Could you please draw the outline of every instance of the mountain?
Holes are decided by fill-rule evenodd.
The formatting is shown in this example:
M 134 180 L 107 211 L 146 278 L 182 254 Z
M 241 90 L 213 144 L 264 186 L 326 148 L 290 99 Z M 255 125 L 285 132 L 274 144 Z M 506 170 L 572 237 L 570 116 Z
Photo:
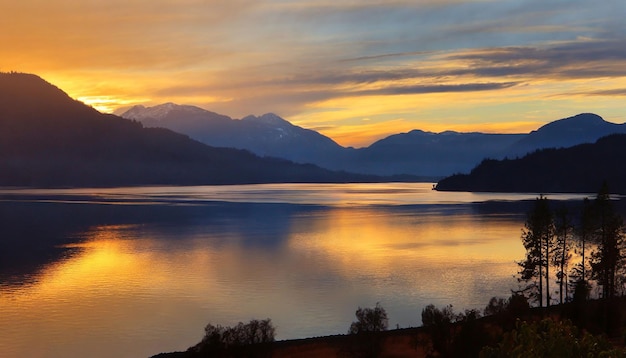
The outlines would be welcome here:
M 460 133 L 451 131 L 439 133 L 425 132 L 418 129 L 407 133 L 394 135 L 378 141 L 368 147 L 355 151 L 352 160 L 345 165 L 346 170 L 353 170 L 366 173 L 397 173 L 401 172 L 410 173 L 420 173 L 431 176 L 444 176 L 457 172 L 469 170 L 483 159 L 492 155 L 511 145 L 524 136 L 517 134 Z
M 247 149 L 260 156 L 278 157 L 301 163 L 310 163 L 334 170 L 344 170 L 375 175 L 395 175 L 406 174 L 442 177 L 451 173 L 470 169 L 486 156 L 501 151 L 523 136 L 520 135 L 443 132 L 438 134 L 416 130 L 403 134 L 394 135 L 379 141 L 366 148 L 356 149 L 342 147 L 331 139 L 317 132 L 296 126 L 274 114 L 266 114 L 260 117 L 250 116 L 238 120 L 196 107 L 166 103 L 154 107 L 134 106 L 122 113 L 122 117 L 140 121 L 145 127 L 162 127 L 186 134 L 195 139 L 213 146 Z
M 122 117 L 139 121 L 146 127 L 161 127 L 170 129 L 187 135 L 194 139 L 213 146 L 246 149 L 260 156 L 278 157 L 301 163 L 310 163 L 319 164 L 324 163 L 327 158 L 332 158 L 343 153 L 345 149 L 329 138 L 315 131 L 306 129 L 296 126 L 274 114 L 268 113 L 259 117 L 251 116 L 238 120 L 193 106 L 166 103 L 152 107 L 135 106 L 122 113 Z
M 382 178 L 330 171 L 311 165 L 296 164 L 282 159 L 262 158 L 243 150 L 211 147 L 164 128 L 144 128 L 141 123 L 113 115 L 103 114 L 71 98 L 64 92 L 35 75 L 18 73 L 0 73 L 0 185 L 9 186 L 102 186 L 164 184 L 219 184 L 236 183 L 376 181 Z
M 584 143 L 592 143 L 600 138 L 611 134 L 620 133 L 626 133 L 626 124 L 617 124 L 608 122 L 598 115 L 590 113 L 583 113 L 575 116 L 554 121 L 543 126 L 537 130 L 530 133 L 515 143 L 506 150 L 506 155 L 510 157 L 520 156 L 543 148 L 565 148 Z
M 377 142 L 368 147 L 357 150 L 356 155 L 343 168 L 351 171 L 384 175 L 403 171 L 407 173 L 437 176 L 446 176 L 456 173 L 468 172 L 485 158 L 502 159 L 506 157 L 515 158 L 540 149 L 568 147 L 584 143 L 592 143 L 604 136 L 616 133 L 626 133 L 626 124 L 616 124 L 608 122 L 598 115 L 586 113 L 555 121 L 527 134 L 501 134 L 444 132 L 434 133 L 417 130 L 388 137 Z
M 436 190 L 449 191 L 523 192 L 545 193 L 562 192 L 595 193 L 599 189 L 603 181 L 607 182 L 612 192 L 626 194 L 626 134 L 614 134 L 602 138 L 592 144 L 581 144 L 570 148 L 550 149 L 539 150 L 518 159 L 490 160 L 485 160 L 468 174 L 453 175 L 440 181 L 436 186 Z
M 626 133 L 626 125 L 612 124 L 593 114 L 582 114 L 552 122 L 528 134 L 500 134 L 445 132 L 435 133 L 418 130 L 393 135 L 380 140 L 365 148 L 344 148 L 329 138 L 314 131 L 296 126 L 274 114 L 266 114 L 260 117 L 250 116 L 237 120 L 196 107 L 168 103 L 152 107 L 135 106 L 122 113 L 123 117 L 141 121 L 145 127 L 162 127 L 186 134 L 208 145 L 246 149 L 260 156 L 278 157 L 300 163 L 311 163 L 328 169 L 375 175 L 394 175 L 405 174 L 420 176 L 426 180 L 468 171 L 486 158 L 498 159 L 522 156 L 537 149 L 567 147 L 583 143 L 591 143 L 603 136 L 613 133 Z

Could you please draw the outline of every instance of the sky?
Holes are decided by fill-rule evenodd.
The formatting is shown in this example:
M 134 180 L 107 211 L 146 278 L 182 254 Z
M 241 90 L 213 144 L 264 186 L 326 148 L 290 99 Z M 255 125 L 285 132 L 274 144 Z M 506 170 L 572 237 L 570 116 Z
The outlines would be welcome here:
M 437 132 L 448 130 L 516 133 L 529 132 L 546 123 L 583 112 L 593 112 L 612 122 L 626 123 L 626 3 L 622 0 L 386 0 L 292 0 L 0 0 L 0 71 L 33 72 L 67 92 L 71 96 L 105 112 L 138 104 L 153 105 L 167 102 L 194 105 L 235 118 L 272 112 L 302 127 L 317 130 L 345 146 L 363 147 L 388 135 L 416 129 Z

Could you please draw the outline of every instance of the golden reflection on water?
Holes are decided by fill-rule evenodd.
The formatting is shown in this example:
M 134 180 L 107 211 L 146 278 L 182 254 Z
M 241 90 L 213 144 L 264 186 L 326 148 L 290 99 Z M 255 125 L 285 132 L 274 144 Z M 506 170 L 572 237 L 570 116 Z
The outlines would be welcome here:
M 377 211 L 364 209 L 357 213 L 352 210 L 338 208 L 317 222 L 318 230 L 297 233 L 290 241 L 290 247 L 296 250 L 318 251 L 323 253 L 333 262 L 341 266 L 343 275 L 350 276 L 357 272 L 353 269 L 358 265 L 359 269 L 369 271 L 374 274 L 394 270 L 401 261 L 409 261 L 413 265 L 435 267 L 464 264 L 469 262 L 510 263 L 519 259 L 524 252 L 519 239 L 520 228 L 518 220 L 493 219 L 488 222 L 477 220 L 476 216 L 462 215 L 450 216 L 445 220 L 429 215 L 424 216 L 379 214 Z
M 476 284 L 490 285 L 509 282 L 504 293 L 508 292 L 517 268 L 515 261 L 523 258 L 524 250 L 519 239 L 520 229 L 519 218 L 493 217 L 486 220 L 473 215 L 450 215 L 443 220 L 439 214 L 427 214 L 418 216 L 413 213 L 391 215 L 374 210 L 363 209 L 356 213 L 352 210 L 337 208 L 316 223 L 323 229 L 296 233 L 289 242 L 290 248 L 295 251 L 315 252 L 323 256 L 325 263 L 348 281 L 364 277 L 374 283 L 387 281 L 387 286 L 396 284 L 406 292 L 412 291 L 416 294 L 440 302 L 455 303 L 462 306 L 478 306 L 486 304 L 483 296 L 478 302 L 473 296 L 480 287 L 469 287 Z
M 169 295 L 180 290 L 192 290 L 194 282 L 185 279 L 187 275 L 171 263 L 180 260 L 189 261 L 193 266 L 206 264 L 205 252 L 199 250 L 192 256 L 170 250 L 166 256 L 160 255 L 155 240 L 137 238 L 129 239 L 124 238 L 127 232 L 135 230 L 134 226 L 103 226 L 86 233 L 84 242 L 67 246 L 79 251 L 70 257 L 50 265 L 39 274 L 34 283 L 3 292 L 0 298 L 0 307 L 7 308 L 0 320 L 0 329 L 13 346 L 16 356 L 48 357 L 112 356 L 109 347 L 118 346 L 115 356 L 132 357 L 146 355 L 146 346 L 155 341 L 150 332 L 167 330 L 167 322 L 154 322 L 155 308 L 162 311 L 174 308 L 177 298 Z M 172 347 L 182 349 L 184 342 L 171 342 Z M 169 296 L 170 303 L 160 306 L 163 296 Z M 188 343 L 198 335 L 182 329 L 189 334 Z M 175 316 L 181 313 L 173 309 L 169 315 Z M 3 357 L 12 357 L 9 349 Z M 153 297 L 153 303 L 145 299 Z
M 3 290 L 0 301 L 3 314 L 0 318 L 0 351 L 8 352 L 2 357 L 112 356 L 125 357 L 148 356 L 162 351 L 183 350 L 199 341 L 206 323 L 229 325 L 254 318 L 271 317 L 278 327 L 279 338 L 294 338 L 314 335 L 344 333 L 353 317 L 355 307 L 381 301 L 389 312 L 391 325 L 419 325 L 419 311 L 427 304 L 452 304 L 460 308 L 484 307 L 490 295 L 509 292 L 516 261 L 523 257 L 519 217 L 478 215 L 470 212 L 454 213 L 423 210 L 393 210 L 363 207 L 332 207 L 275 219 L 288 227 L 281 237 L 272 237 L 270 243 L 264 243 L 263 237 L 242 231 L 240 225 L 250 224 L 247 217 L 220 231 L 199 222 L 196 229 L 184 231 L 141 225 L 100 225 L 82 234 L 84 240 L 66 247 L 77 251 L 66 258 L 44 268 L 32 284 Z M 10 342 L 10 347 L 1 347 L 2 342 Z

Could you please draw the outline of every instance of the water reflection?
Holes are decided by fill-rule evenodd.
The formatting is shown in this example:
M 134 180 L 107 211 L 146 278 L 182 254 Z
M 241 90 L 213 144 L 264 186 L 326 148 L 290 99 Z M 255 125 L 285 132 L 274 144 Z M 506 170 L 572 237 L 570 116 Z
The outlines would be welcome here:
M 456 309 L 484 307 L 491 295 L 507 296 L 514 283 L 515 261 L 524 256 L 519 238 L 529 202 L 497 202 L 454 204 L 429 202 L 417 205 L 330 205 L 218 202 L 197 201 L 138 204 L 134 201 L 119 205 L 92 198 L 76 203 L 64 196 L 63 200 L 4 201 L 0 206 L 7 224 L 2 230 L 12 238 L 2 243 L 7 256 L 31 257 L 30 265 L 2 264 L 0 285 L 0 351 L 7 357 L 147 356 L 163 351 L 182 350 L 199 341 L 206 323 L 229 325 L 254 318 L 271 318 L 277 326 L 279 339 L 345 333 L 358 306 L 370 306 L 379 300 L 388 311 L 391 325 L 419 325 L 420 310 L 427 304 L 454 304 Z M 353 195 L 369 196 L 368 186 L 341 189 Z M 33 250 L 54 253 L 42 255 L 32 254 Z M 37 229 L 24 229 L 34 222 Z M 393 194 L 386 186 L 381 191 Z M 416 192 L 424 188 L 407 188 Z

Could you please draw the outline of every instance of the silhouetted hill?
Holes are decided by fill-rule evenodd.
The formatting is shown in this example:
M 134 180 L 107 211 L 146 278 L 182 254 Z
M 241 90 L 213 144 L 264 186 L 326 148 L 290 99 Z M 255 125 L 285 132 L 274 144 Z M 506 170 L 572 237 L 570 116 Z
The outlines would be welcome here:
M 626 124 L 617 124 L 608 122 L 598 115 L 589 113 L 583 113 L 575 116 L 551 122 L 532 132 L 525 136 L 508 148 L 505 154 L 510 157 L 521 156 L 539 149 L 548 148 L 565 148 L 584 143 L 592 143 L 600 138 L 611 134 L 626 133 Z
M 414 173 L 418 172 L 440 177 L 456 172 L 469 170 L 484 158 L 499 152 L 524 136 L 520 134 L 496 134 L 474 133 L 462 133 L 451 131 L 436 133 L 414 130 L 407 133 L 393 135 L 378 141 L 366 148 L 360 149 L 354 154 L 355 158 L 346 166 L 346 170 L 356 170 L 357 165 L 364 169 L 358 172 L 373 173 L 394 173 L 401 172 Z
M 247 149 L 258 155 L 278 157 L 301 163 L 311 163 L 328 169 L 378 175 L 390 175 L 407 174 L 425 177 L 441 177 L 455 173 L 468 171 L 485 158 L 499 158 L 520 156 L 538 149 L 556 147 L 567 147 L 583 143 L 590 143 L 608 134 L 626 132 L 626 125 L 620 125 L 604 121 L 601 117 L 593 114 L 582 114 L 550 123 L 528 134 L 498 134 L 445 132 L 435 133 L 418 130 L 393 135 L 380 140 L 365 148 L 356 149 L 342 147 L 331 139 L 315 131 L 298 127 L 273 114 L 266 114 L 260 117 L 250 116 L 237 120 L 193 106 L 184 106 L 168 103 L 152 107 L 135 106 L 123 112 L 122 116 L 140 121 L 147 127 L 162 127 L 186 134 L 204 143 L 215 146 Z
M 601 186 L 602 182 L 606 180 L 612 192 L 626 194 L 626 134 L 615 134 L 600 139 L 594 144 L 583 144 L 568 148 L 556 149 L 545 149 L 537 151 L 515 160 L 485 160 L 468 174 L 459 174 L 443 179 L 437 184 L 436 189 L 446 191 L 528 192 L 542 193 L 563 192 L 594 193 Z
M 0 73 L 0 185 L 11 186 L 102 186 L 164 184 L 219 184 L 234 183 L 375 181 L 381 178 L 325 170 L 312 165 L 295 164 L 282 159 L 260 158 L 247 151 L 241 150 L 211 147 L 169 130 L 160 128 L 144 128 L 141 123 L 112 115 L 103 114 L 71 98 L 59 89 L 34 75 L 17 73 Z

